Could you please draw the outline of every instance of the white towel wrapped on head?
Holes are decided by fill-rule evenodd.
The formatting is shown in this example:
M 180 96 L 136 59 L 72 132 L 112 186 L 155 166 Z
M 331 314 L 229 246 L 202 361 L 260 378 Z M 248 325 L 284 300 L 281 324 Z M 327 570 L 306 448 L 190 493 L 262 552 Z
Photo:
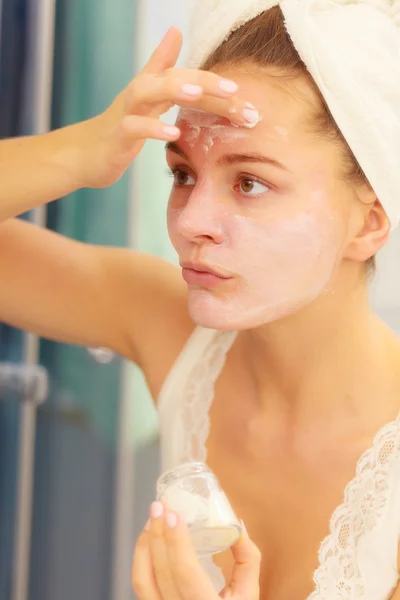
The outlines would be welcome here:
M 400 0 L 199 0 L 193 14 L 188 66 L 198 68 L 220 45 L 235 30 L 268 9 L 279 5 L 283 13 L 287 30 L 297 51 L 316 83 L 342 133 L 388 215 L 392 228 L 400 223 Z

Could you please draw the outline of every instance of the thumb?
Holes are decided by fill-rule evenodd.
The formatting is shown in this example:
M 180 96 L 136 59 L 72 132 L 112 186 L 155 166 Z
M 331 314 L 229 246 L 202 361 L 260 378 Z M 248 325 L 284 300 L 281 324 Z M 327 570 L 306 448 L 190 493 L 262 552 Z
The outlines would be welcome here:
M 167 69 L 174 67 L 179 57 L 182 47 L 183 40 L 181 31 L 175 27 L 171 27 L 153 53 L 148 62 L 143 69 L 141 73 L 153 74 L 157 74 L 161 73 Z
M 244 527 L 242 535 L 238 542 L 231 548 L 232 554 L 235 562 L 232 573 L 232 578 L 230 583 L 221 595 L 227 600 L 230 598 L 245 598 L 249 600 L 254 600 L 259 598 L 259 582 L 261 562 L 261 554 L 258 548 L 249 538 Z

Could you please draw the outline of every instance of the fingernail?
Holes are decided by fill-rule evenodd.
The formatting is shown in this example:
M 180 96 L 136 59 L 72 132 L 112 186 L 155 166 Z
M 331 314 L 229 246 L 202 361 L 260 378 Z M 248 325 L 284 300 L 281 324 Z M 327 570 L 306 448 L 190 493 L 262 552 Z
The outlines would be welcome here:
M 169 528 L 173 528 L 176 527 L 178 521 L 177 516 L 175 513 L 171 512 L 168 512 L 166 517 L 166 521 Z
M 162 517 L 164 510 L 163 504 L 160 502 L 154 502 L 151 506 L 150 513 L 151 517 L 156 519 Z
M 145 532 L 146 531 L 149 531 L 151 526 L 151 521 L 152 520 L 148 519 L 144 527 Z
M 244 108 L 242 113 L 245 119 L 250 123 L 255 124 L 259 122 L 260 118 L 258 111 L 253 109 L 248 108 Z
M 197 85 L 187 84 L 183 84 L 182 89 L 183 93 L 190 96 L 195 96 L 200 95 L 203 91 L 202 87 Z
M 247 538 L 249 538 L 249 536 L 247 530 L 243 521 L 241 519 L 242 531 L 243 535 Z
M 168 125 L 163 128 L 164 133 L 169 137 L 175 137 L 180 134 L 180 132 L 179 128 L 172 126 L 168 126 Z
M 238 89 L 238 85 L 233 81 L 224 79 L 219 81 L 219 88 L 224 92 L 230 94 L 234 94 Z

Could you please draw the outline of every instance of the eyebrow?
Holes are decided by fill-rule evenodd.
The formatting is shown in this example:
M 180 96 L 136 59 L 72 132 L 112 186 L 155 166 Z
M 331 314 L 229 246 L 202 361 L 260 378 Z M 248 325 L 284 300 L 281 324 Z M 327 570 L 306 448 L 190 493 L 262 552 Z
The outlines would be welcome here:
M 224 154 L 217 162 L 217 166 L 230 166 L 243 163 L 254 163 L 269 164 L 287 172 L 290 172 L 284 165 L 275 159 L 256 152 L 257 153 L 246 153 Z M 170 151 L 178 155 L 187 160 L 189 160 L 188 156 L 180 146 L 175 142 L 168 142 L 165 147 L 166 151 Z

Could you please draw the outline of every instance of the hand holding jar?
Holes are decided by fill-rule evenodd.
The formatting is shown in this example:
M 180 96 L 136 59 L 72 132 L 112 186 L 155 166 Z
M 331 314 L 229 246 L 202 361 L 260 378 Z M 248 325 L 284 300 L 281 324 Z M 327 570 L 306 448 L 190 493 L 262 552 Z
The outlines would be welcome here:
M 244 526 L 240 525 L 214 474 L 202 463 L 190 463 L 169 471 L 160 477 L 157 488 L 157 501 L 150 507 L 150 517 L 138 541 L 135 551 L 132 574 L 133 587 L 139 600 L 212 600 L 221 597 L 225 599 L 259 600 L 260 552 L 248 536 Z M 200 564 L 199 557 L 218 553 L 230 547 L 234 562 L 231 581 L 218 596 L 212 583 Z

